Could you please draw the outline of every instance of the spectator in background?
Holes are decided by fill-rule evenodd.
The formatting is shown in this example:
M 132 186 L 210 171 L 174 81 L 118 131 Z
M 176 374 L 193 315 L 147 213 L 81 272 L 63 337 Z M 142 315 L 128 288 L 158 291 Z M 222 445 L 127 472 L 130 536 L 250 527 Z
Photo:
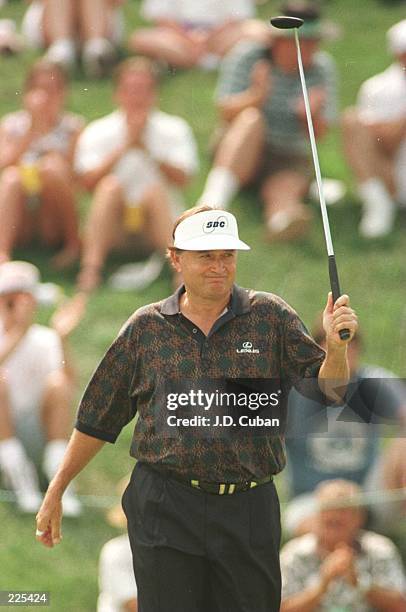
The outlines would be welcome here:
M 286 508 L 284 521 L 287 532 L 296 535 L 306 532 L 313 527 L 316 503 L 313 491 L 319 483 L 330 479 L 343 478 L 353 481 L 371 491 L 402 487 L 404 483 L 400 477 L 402 470 L 406 473 L 406 454 L 402 454 L 399 445 L 401 438 L 396 439 L 380 454 L 380 437 L 385 422 L 397 426 L 397 434 L 401 437 L 406 425 L 406 389 L 402 382 L 395 378 L 393 373 L 375 366 L 364 366 L 360 365 L 361 339 L 358 331 L 348 348 L 348 360 L 351 378 L 346 397 L 346 404 L 325 407 L 293 390 L 289 395 L 286 443 L 287 451 L 287 469 L 290 492 L 293 498 Z M 373 518 L 381 528 L 390 515 L 393 523 L 402 512 L 402 504 L 387 503 L 383 496 L 382 503 L 374 505 L 371 511 Z M 313 336 L 317 343 L 325 348 L 325 337 L 321 321 L 313 331 Z
M 154 23 L 154 27 L 137 29 L 130 39 L 129 46 L 132 51 L 167 63 L 174 67 L 189 68 L 197 66 L 209 69 L 216 67 L 220 58 L 224 56 L 236 43 L 243 39 L 247 39 L 259 42 L 265 42 L 268 35 L 268 25 L 254 18 L 255 6 L 253 0 L 160 0 L 144 0 L 141 7 L 141 14 L 145 19 Z
M 225 124 L 225 133 L 217 149 L 213 167 L 208 176 L 200 202 L 227 208 L 240 188 L 255 180 L 261 187 L 267 232 L 270 239 L 294 239 L 306 233 L 311 219 L 310 210 L 303 204 L 313 173 L 304 103 L 298 71 L 296 49 L 292 31 L 273 28 L 269 32 L 267 46 L 251 42 L 242 42 L 224 59 L 217 91 L 217 102 L 220 115 Z M 319 50 L 322 33 L 319 10 L 312 3 L 288 2 L 282 7 L 282 14 L 301 17 L 306 21 L 300 30 L 302 55 L 316 137 L 321 137 L 327 130 L 336 113 L 335 69 L 332 59 Z
M 316 527 L 313 532 L 288 542 L 281 551 L 282 593 L 281 612 L 311 612 L 316 610 L 370 612 L 377 610 L 384 612 L 402 612 L 406 609 L 405 582 L 400 555 L 392 542 L 387 538 L 372 532 L 361 530 L 364 520 L 364 513 L 357 505 L 357 497 L 361 492 L 358 486 L 346 480 L 333 480 L 322 484 L 316 490 L 318 506 Z
M 24 87 L 23 109 L 6 115 L 0 122 L 0 209 L 1 228 L 0 237 L 0 262 L 8 260 L 15 246 L 30 242 L 36 233 L 47 246 L 62 246 L 61 251 L 52 259 L 56 268 L 66 267 L 79 257 L 78 219 L 76 215 L 72 163 L 76 141 L 85 121 L 81 118 L 63 109 L 67 91 L 67 82 L 61 68 L 44 61 L 39 61 L 29 70 Z
M 33 462 L 42 461 L 42 467 L 47 478 L 52 480 L 67 445 L 67 440 L 71 427 L 71 407 L 74 389 L 74 374 L 68 352 L 67 341 L 70 334 L 80 321 L 84 308 L 84 299 L 80 296 L 57 311 L 52 319 L 51 328 L 33 323 L 37 306 L 37 295 L 40 287 L 38 269 L 30 263 L 17 261 L 0 264 L 0 471 L 15 493 L 18 506 L 23 512 L 37 512 L 42 499 L 36 470 Z M 80 504 L 71 487 L 65 494 L 63 502 L 64 512 L 75 517 L 81 510 Z
M 80 50 L 83 67 L 89 77 L 100 77 L 109 71 L 116 58 L 116 48 L 121 42 L 124 31 L 124 24 L 120 6 L 124 0 L 57 0 L 32 0 L 23 19 L 22 30 L 28 43 L 35 48 L 46 48 L 46 59 L 61 66 L 67 70 L 71 69 L 75 63 L 77 51 Z
M 129 538 L 127 532 L 110 540 L 104 544 L 101 550 L 99 560 L 99 587 L 100 591 L 97 604 L 97 612 L 137 612 L 137 587 L 134 576 L 132 556 Z M 127 520 L 120 503 L 108 512 L 106 521 L 123 532 L 127 527 Z M 125 478 L 119 484 L 119 494 L 122 496 L 130 478 Z
M 345 152 L 349 164 L 355 175 L 363 208 L 359 232 L 365 238 L 378 238 L 386 235 L 392 230 L 396 212 L 396 202 L 406 207 L 406 18 L 389 29 L 387 36 L 389 50 L 396 61 L 383 72 L 369 79 L 361 86 L 356 107 L 347 109 L 344 113 L 342 123 Z
M 164 254 L 171 239 L 173 219 L 171 205 L 179 200 L 180 192 L 198 166 L 195 141 L 189 125 L 179 117 L 167 114 L 157 109 L 158 86 L 153 65 L 147 58 L 135 58 L 126 61 L 118 67 L 116 75 L 115 100 L 119 108 L 109 115 L 93 122 L 83 132 L 79 140 L 76 153 L 76 169 L 84 186 L 93 193 L 93 199 L 85 230 L 81 271 L 78 282 L 79 289 L 90 292 L 100 284 L 103 265 L 108 254 L 113 248 L 126 246 L 135 247 L 146 243 L 149 248 Z

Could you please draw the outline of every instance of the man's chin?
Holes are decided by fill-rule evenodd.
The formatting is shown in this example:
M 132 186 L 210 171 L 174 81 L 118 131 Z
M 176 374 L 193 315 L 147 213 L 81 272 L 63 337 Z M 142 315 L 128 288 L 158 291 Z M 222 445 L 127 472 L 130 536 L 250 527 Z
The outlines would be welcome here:
M 226 295 L 231 292 L 232 285 L 229 281 L 222 279 L 209 279 L 206 286 L 207 293 L 214 297 L 221 297 Z

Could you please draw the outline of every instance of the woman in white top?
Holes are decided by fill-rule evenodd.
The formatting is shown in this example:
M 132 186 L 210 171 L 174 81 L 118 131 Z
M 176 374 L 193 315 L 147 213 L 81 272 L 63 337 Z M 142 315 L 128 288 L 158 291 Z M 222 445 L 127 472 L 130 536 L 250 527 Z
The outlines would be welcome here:
M 224 55 L 238 42 L 244 38 L 263 42 L 267 39 L 268 29 L 266 24 L 254 18 L 255 12 L 255 2 L 248 0 L 144 0 L 140 10 L 144 19 L 153 22 L 153 27 L 136 30 L 130 39 L 129 44 L 131 50 L 180 68 L 189 68 L 197 66 L 207 69 L 215 68 L 220 58 Z
M 0 261 L 8 261 L 16 244 L 29 243 L 36 233 L 42 242 L 50 246 L 60 246 L 61 250 L 53 259 L 54 266 L 60 269 L 71 264 L 79 255 L 78 225 L 75 204 L 72 162 L 75 145 L 85 121 L 80 117 L 64 110 L 67 86 L 64 74 L 60 68 L 41 60 L 32 67 L 26 79 L 23 100 L 23 109 L 6 115 L 0 122 L 0 170 L 3 170 L 0 180 L 0 215 L 1 221 L 0 244 Z

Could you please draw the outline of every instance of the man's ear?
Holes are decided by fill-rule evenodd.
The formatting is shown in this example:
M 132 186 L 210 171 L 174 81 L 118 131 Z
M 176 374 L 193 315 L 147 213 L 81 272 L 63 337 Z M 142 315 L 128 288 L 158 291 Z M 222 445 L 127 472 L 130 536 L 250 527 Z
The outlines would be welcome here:
M 171 266 L 179 273 L 181 272 L 180 259 L 180 254 L 177 250 L 172 248 L 168 248 L 167 251 L 167 257 L 170 262 Z

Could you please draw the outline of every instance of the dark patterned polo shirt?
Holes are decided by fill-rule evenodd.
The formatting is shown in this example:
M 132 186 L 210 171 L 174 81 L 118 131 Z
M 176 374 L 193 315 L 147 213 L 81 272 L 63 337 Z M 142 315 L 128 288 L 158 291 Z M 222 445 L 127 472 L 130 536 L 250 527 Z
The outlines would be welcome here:
M 168 427 L 164 419 L 170 415 L 175 419 L 177 410 L 169 411 L 165 403 L 168 389 L 186 390 L 187 384 L 195 383 L 199 388 L 207 382 L 213 390 L 213 381 L 284 380 L 288 388 L 304 378 L 315 378 L 326 354 L 312 339 L 295 311 L 278 296 L 234 286 L 228 307 L 215 323 L 207 336 L 180 312 L 179 299 L 184 287 L 165 300 L 140 308 L 128 320 L 98 366 L 85 392 L 78 410 L 76 428 L 83 433 L 113 443 L 122 429 L 137 415 L 130 452 L 133 457 L 157 468 L 190 479 L 194 478 L 209 482 L 239 482 L 280 472 L 286 463 L 283 434 L 270 435 L 253 427 L 224 427 L 215 433 L 215 427 Z M 202 409 L 199 416 L 209 418 L 209 411 Z

